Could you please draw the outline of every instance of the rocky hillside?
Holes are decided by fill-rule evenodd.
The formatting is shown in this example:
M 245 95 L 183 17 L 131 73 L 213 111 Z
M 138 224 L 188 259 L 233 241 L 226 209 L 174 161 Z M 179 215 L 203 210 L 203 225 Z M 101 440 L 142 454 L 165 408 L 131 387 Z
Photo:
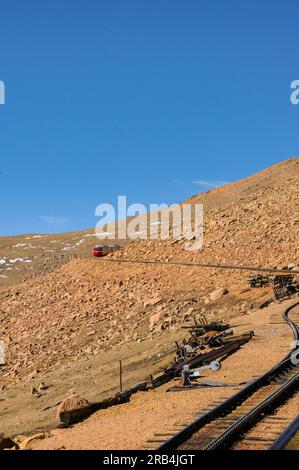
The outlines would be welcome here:
M 251 260 L 261 264 L 275 264 L 286 263 L 289 257 L 282 254 L 295 240 L 298 233 L 299 213 L 298 192 L 299 158 L 293 158 L 265 170 L 258 174 L 190 198 L 187 203 L 203 203 L 205 214 L 205 238 L 204 249 L 196 255 L 195 259 L 212 259 L 216 261 L 232 259 L 249 262 Z M 77 256 L 90 259 L 92 247 L 97 241 L 93 229 L 79 232 L 51 235 L 33 234 L 11 237 L 0 237 L 0 289 L 52 271 Z M 131 253 L 142 255 L 148 250 L 150 256 L 156 251 L 156 256 L 180 256 L 177 249 L 164 251 L 168 244 L 163 244 L 162 252 L 158 243 L 139 243 L 133 245 Z M 129 242 L 111 238 L 110 242 L 117 242 L 123 245 Z M 273 245 L 275 256 L 271 256 Z M 291 249 L 296 251 L 298 244 Z
M 96 356 L 115 346 L 126 348 L 126 344 L 148 340 L 156 341 L 168 332 L 179 330 L 182 323 L 195 314 L 205 313 L 211 318 L 229 318 L 249 311 L 271 295 L 267 289 L 247 290 L 246 281 L 247 273 L 235 271 L 221 271 L 216 269 L 111 263 L 98 259 L 73 259 L 57 269 L 0 291 L 0 322 L 1 338 L 7 346 L 7 364 L 2 367 L 2 380 L 7 383 L 13 380 L 22 380 L 38 370 L 46 370 L 57 365 L 72 363 L 82 356 Z M 121 251 L 109 256 L 117 260 L 123 258 L 143 260 L 184 260 L 197 262 L 224 263 L 276 267 L 299 265 L 298 222 L 299 159 L 295 158 L 282 163 L 250 178 L 192 198 L 192 202 L 203 202 L 205 210 L 204 223 L 204 247 L 197 252 L 185 250 L 185 240 L 137 240 L 125 246 Z M 90 240 L 90 232 L 74 236 L 73 246 L 61 236 L 49 241 L 48 246 L 58 244 L 68 246 L 71 253 L 83 248 L 85 243 L 79 240 Z M 6 261 L 0 266 L 16 265 L 7 254 L 1 257 Z M 30 237 L 27 242 L 33 246 L 41 239 Z M 36 248 L 29 248 L 33 253 Z
M 82 256 L 88 258 L 91 256 L 92 248 L 96 241 L 94 230 L 88 230 L 84 231 L 50 235 L 51 234 L 31 234 L 9 237 L 0 237 L 0 289 L 17 284 L 22 281 L 31 279 L 56 269 L 66 263 L 71 259 L 78 256 Z
M 197 251 L 189 251 L 185 249 L 185 241 L 137 241 L 129 245 L 114 257 L 122 257 L 148 259 L 182 260 L 206 263 L 249 265 L 261 267 L 285 267 L 291 263 L 299 264 L 299 256 L 299 158 L 293 158 L 246 179 L 193 197 L 185 202 L 202 203 L 204 207 L 204 241 L 202 249 Z

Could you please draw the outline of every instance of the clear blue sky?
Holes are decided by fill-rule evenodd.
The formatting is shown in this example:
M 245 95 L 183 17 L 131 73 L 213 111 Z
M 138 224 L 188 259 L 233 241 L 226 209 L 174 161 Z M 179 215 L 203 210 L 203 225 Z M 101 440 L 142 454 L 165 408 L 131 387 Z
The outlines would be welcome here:
M 0 235 L 37 232 L 68 231 L 93 227 L 97 220 L 94 214 L 95 206 L 102 202 L 114 203 L 118 194 L 126 194 L 130 203 L 169 203 L 178 202 L 221 181 L 232 181 L 246 176 L 284 159 L 299 154 L 299 107 L 290 104 L 290 82 L 298 78 L 299 4 L 296 0 L 204 0 L 56 0 L 0 0 L 0 79 L 6 84 L 6 104 L 0 106 Z

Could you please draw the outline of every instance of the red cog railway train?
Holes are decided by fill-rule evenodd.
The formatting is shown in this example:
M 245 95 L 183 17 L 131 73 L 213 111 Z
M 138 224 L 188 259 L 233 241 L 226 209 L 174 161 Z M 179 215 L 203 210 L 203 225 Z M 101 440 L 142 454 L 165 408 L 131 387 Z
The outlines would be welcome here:
M 102 257 L 107 255 L 108 254 L 118 250 L 121 248 L 120 245 L 116 244 L 101 244 L 93 247 L 93 256 L 98 257 Z

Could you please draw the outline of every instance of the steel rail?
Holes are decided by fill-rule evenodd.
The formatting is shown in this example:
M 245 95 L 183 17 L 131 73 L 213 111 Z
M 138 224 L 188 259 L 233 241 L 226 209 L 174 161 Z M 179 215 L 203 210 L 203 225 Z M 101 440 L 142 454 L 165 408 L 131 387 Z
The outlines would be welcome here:
M 160 451 L 167 451 L 176 449 L 181 445 L 191 438 L 193 434 L 201 429 L 206 425 L 218 418 L 229 413 L 257 391 L 265 385 L 269 384 L 272 379 L 280 373 L 289 367 L 293 367 L 291 360 L 292 353 L 296 347 L 295 345 L 284 359 L 271 369 L 236 393 L 223 402 L 199 417 L 171 438 L 162 444 L 158 449 Z M 291 328 L 296 342 L 299 338 L 299 327 L 289 319 L 289 312 L 299 305 L 298 301 L 285 310 L 283 316 L 285 320 Z M 227 437 L 231 437 L 226 433 L 232 426 L 225 431 Z M 294 384 L 292 381 L 292 387 Z
M 192 267 L 200 267 L 220 269 L 239 270 L 251 271 L 272 273 L 276 273 L 292 275 L 299 275 L 299 270 L 292 271 L 285 269 L 268 268 L 262 267 L 262 268 L 251 266 L 228 265 L 224 264 L 199 263 L 185 262 L 173 261 L 151 260 L 129 259 L 117 259 L 104 257 L 99 260 L 102 262 L 120 263 L 137 264 L 143 264 L 166 265 L 170 265 Z
M 299 430 L 299 414 L 290 424 L 280 435 L 268 449 L 269 450 L 283 450 L 285 447 L 289 442 L 295 435 Z
M 208 444 L 201 449 L 204 450 L 216 450 L 220 448 L 228 447 L 230 443 L 235 441 L 236 435 L 249 429 L 251 426 L 259 416 L 277 403 L 284 396 L 298 387 L 299 381 L 299 373 L 297 373 L 278 389 L 265 399 L 254 407 L 247 413 L 230 426 L 219 436 L 214 439 Z

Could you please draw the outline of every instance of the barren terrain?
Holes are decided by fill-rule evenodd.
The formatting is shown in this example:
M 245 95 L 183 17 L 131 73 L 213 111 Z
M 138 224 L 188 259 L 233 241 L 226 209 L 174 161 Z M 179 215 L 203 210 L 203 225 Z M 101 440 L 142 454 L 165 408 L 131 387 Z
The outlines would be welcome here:
M 223 369 L 215 375 L 215 380 L 245 381 L 264 370 L 289 348 L 291 336 L 286 326 L 269 326 L 269 318 L 282 307 L 276 305 L 260 310 L 260 306 L 273 295 L 270 288 L 248 289 L 246 272 L 195 267 L 112 263 L 104 259 L 91 259 L 91 249 L 95 242 L 94 233 L 90 231 L 58 235 L 29 235 L 0 238 L 0 338 L 6 345 L 6 364 L 1 366 L 0 399 L 1 432 L 13 435 L 54 428 L 57 403 L 74 391 L 92 401 L 111 395 L 118 388 L 118 360 L 124 360 L 125 387 L 156 373 L 173 359 L 174 341 L 183 339 L 185 331 L 180 327 L 196 315 L 205 314 L 209 320 L 220 319 L 243 325 L 255 331 L 257 337 L 238 353 L 226 360 Z M 298 224 L 299 158 L 293 158 L 246 179 L 191 198 L 188 202 L 202 202 L 204 206 L 204 245 L 200 251 L 185 250 L 186 240 L 138 240 L 124 244 L 123 249 L 108 257 L 114 259 L 184 261 L 204 263 L 246 265 L 295 269 L 299 264 Z M 130 403 L 99 412 L 71 430 L 56 431 L 49 440 L 41 441 L 40 446 L 74 448 L 108 448 L 101 429 L 103 422 L 107 431 L 113 421 L 122 427 L 123 441 L 118 433 L 108 433 L 109 442 L 123 448 L 137 447 L 151 434 L 167 427 L 180 413 L 180 400 L 186 400 L 191 413 L 200 410 L 197 400 L 208 405 L 210 399 L 230 392 L 226 389 L 218 390 L 205 389 L 190 393 L 190 400 L 183 394 L 177 394 L 170 399 L 164 388 L 133 396 Z M 124 431 L 130 422 L 130 429 L 136 429 L 140 420 L 147 423 L 147 433 L 133 431 L 130 438 Z M 250 358 L 257 354 L 252 366 L 240 367 L 246 349 L 251 348 Z M 148 422 L 157 406 L 165 407 L 164 425 L 155 417 Z M 81 437 L 92 428 L 95 432 L 93 441 L 88 443 Z M 277 343 L 269 344 L 273 335 Z M 235 375 L 236 365 L 240 373 Z M 42 385 L 40 393 L 34 393 Z

